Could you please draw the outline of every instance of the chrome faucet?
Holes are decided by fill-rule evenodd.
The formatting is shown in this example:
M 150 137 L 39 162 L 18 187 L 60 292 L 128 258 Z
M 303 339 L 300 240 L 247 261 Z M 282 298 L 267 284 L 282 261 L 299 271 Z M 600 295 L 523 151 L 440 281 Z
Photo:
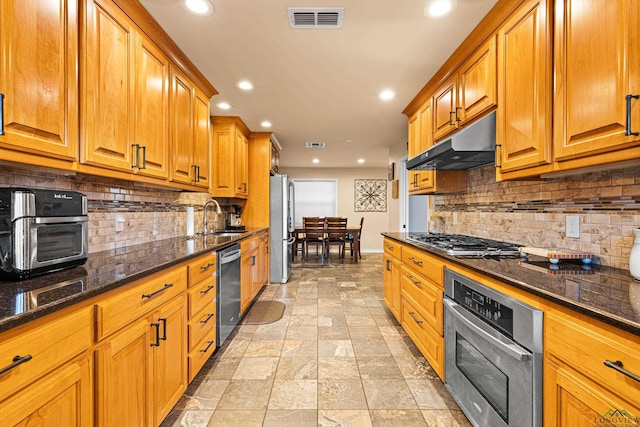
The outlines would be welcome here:
M 203 208 L 203 234 L 207 234 L 208 233 L 207 224 L 207 214 L 208 208 L 211 204 L 215 204 L 216 206 L 216 213 L 218 214 L 222 214 L 222 212 L 221 208 L 219 204 L 215 199 L 211 199 L 210 201 L 206 202 Z

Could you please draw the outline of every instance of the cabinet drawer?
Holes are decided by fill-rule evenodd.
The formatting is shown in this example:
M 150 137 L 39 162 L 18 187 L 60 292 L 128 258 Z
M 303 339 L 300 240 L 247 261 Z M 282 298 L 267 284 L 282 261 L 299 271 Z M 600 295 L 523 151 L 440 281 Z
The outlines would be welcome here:
M 384 239 L 384 252 L 399 259 L 401 259 L 402 251 L 402 245 L 399 243 L 390 239 Z
M 441 379 L 444 379 L 444 341 L 443 337 L 430 327 L 425 317 L 412 304 L 411 299 L 402 297 L 402 326 L 435 371 Z
M 216 349 L 216 328 L 214 327 L 196 346 L 193 351 L 190 352 L 188 356 L 188 380 L 190 383 Z
M 188 297 L 188 314 L 190 320 L 195 316 L 206 306 L 210 303 L 216 301 L 216 278 L 214 277 L 202 282 L 195 287 L 191 288 L 187 291 Z
M 402 250 L 402 262 L 409 268 L 426 278 L 439 287 L 443 289 L 443 283 L 444 263 L 433 256 L 419 250 L 406 246 Z
M 252 237 L 254 238 L 246 239 L 241 241 L 241 253 L 244 254 L 250 252 L 255 249 L 258 248 L 259 243 L 259 239 L 256 237 Z
M 187 274 L 186 267 L 178 267 L 167 272 L 163 272 L 145 279 L 135 282 L 125 290 L 96 304 L 96 339 L 100 340 L 132 321 L 140 317 L 185 291 Z
M 416 306 L 428 323 L 439 335 L 443 335 L 443 291 L 426 279 L 403 266 L 401 269 L 401 288 L 402 296 L 411 300 L 411 304 Z
M 208 277 L 215 277 L 216 273 L 216 252 L 211 253 L 191 261 L 187 266 L 188 272 L 188 286 L 192 287 Z
M 616 334 L 598 326 L 596 322 L 586 322 L 559 312 L 548 310 L 545 317 L 545 336 L 546 352 L 553 355 L 611 392 L 625 398 L 632 396 L 640 396 L 640 383 L 609 367 L 604 364 L 606 359 L 612 362 L 621 361 L 624 369 L 640 377 L 640 338 L 634 337 L 635 341 Z
M 209 305 L 205 306 L 203 310 L 190 320 L 188 327 L 188 335 L 189 351 L 192 351 L 195 347 L 211 329 L 215 329 L 216 319 L 216 303 L 212 301 Z
M 0 401 L 24 386 L 40 377 L 90 347 L 92 340 L 92 306 L 84 308 L 54 319 L 49 316 L 26 325 L 29 328 L 19 328 L 27 332 L 19 333 L 14 333 L 10 331 L 0 336 L 0 370 L 14 364 L 14 358 L 30 356 L 25 362 L 18 365 L 0 375 Z

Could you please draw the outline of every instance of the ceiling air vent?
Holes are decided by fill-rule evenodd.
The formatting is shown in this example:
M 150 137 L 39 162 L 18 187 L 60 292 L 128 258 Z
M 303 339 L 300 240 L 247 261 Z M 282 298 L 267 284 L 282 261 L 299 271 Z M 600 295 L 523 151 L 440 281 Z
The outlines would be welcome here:
M 318 7 L 314 8 L 288 8 L 289 23 L 291 28 L 342 28 L 343 26 L 344 8 L 331 8 Z
M 325 145 L 327 145 L 323 142 L 306 142 L 306 148 L 325 148 Z

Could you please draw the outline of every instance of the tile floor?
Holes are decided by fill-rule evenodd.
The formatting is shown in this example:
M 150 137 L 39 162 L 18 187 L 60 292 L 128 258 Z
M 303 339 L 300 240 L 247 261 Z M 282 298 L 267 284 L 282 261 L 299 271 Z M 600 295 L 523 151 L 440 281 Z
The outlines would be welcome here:
M 317 426 L 321 427 L 400 426 L 466 426 L 470 425 L 439 379 L 385 306 L 382 297 L 382 254 L 364 254 L 360 263 L 337 263 L 332 253 L 332 263 L 323 267 L 311 263 L 294 265 L 291 278 L 287 284 L 270 284 L 259 295 L 260 300 L 278 300 L 287 304 L 283 318 L 275 323 L 260 325 L 239 325 L 222 347 L 210 359 L 161 426 L 191 426 L 250 427 L 254 426 L 293 427 Z

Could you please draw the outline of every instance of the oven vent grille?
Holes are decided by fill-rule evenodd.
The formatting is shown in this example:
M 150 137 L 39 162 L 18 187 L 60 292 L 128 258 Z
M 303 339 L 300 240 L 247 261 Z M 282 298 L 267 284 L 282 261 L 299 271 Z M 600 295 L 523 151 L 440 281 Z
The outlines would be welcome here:
M 343 28 L 344 7 L 334 8 L 319 7 L 313 8 L 302 8 L 292 7 L 287 9 L 288 11 L 289 23 L 291 28 Z

